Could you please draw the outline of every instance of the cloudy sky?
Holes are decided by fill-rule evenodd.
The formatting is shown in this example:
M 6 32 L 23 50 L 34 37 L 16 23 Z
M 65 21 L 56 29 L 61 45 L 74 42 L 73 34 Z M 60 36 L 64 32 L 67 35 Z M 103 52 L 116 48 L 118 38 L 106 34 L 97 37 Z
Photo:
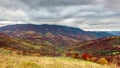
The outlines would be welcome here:
M 63 25 L 75 27 L 81 28 L 85 30 L 96 31 L 105 31 L 103 30 L 112 31 L 120 31 L 120 0 L 0 0 L 0 26 L 6 25 L 17 24 L 24 24 L 28 23 L 37 24 L 50 24 Z

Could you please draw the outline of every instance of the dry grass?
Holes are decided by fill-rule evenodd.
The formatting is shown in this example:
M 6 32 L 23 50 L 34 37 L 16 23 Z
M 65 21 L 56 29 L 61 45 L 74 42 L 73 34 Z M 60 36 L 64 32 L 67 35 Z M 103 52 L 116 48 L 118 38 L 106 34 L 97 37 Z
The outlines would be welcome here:
M 42 57 L 28 56 L 24 56 L 20 55 L 22 56 L 18 55 L 20 56 L 13 54 L 15 55 L 7 55 L 5 54 L 7 53 L 8 54 L 9 52 L 3 50 L 1 53 L 0 51 L 0 68 L 118 68 L 114 66 L 102 65 L 100 65 L 92 62 L 81 60 L 69 58 L 61 57 Z M 2 53 L 4 52 L 6 53 Z
M 105 65 L 101 65 L 94 63 L 86 61 L 74 59 L 69 58 L 65 58 L 53 57 L 55 58 L 51 57 L 37 57 L 23 56 L 0 56 L 1 60 L 0 58 L 0 68 L 116 68 L 114 67 L 110 66 L 112 67 Z

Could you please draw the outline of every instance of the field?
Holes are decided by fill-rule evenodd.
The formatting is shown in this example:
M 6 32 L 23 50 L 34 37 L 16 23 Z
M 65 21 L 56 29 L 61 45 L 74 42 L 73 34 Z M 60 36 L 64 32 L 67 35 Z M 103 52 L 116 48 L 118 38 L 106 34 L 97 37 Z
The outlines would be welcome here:
M 63 57 L 42 57 L 30 56 L 16 55 L 16 53 L 8 50 L 2 49 L 0 47 L 0 68 L 118 68 L 113 65 L 112 66 L 104 65 L 100 65 L 96 63 L 91 62 L 78 59 L 75 59 Z

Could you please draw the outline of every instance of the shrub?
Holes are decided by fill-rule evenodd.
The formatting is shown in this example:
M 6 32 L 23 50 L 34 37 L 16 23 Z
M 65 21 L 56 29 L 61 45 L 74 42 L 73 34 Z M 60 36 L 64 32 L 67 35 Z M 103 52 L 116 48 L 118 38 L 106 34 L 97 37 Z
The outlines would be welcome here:
M 80 57 L 78 53 L 72 53 L 72 58 L 80 59 Z
M 83 59 L 86 60 L 90 60 L 91 56 L 91 55 L 87 53 L 83 53 L 82 56 Z
M 100 58 L 100 60 L 99 58 L 97 62 L 100 64 L 108 64 L 108 61 L 104 58 Z
M 73 53 L 75 52 L 71 53 L 69 52 L 64 54 L 66 55 L 64 56 L 69 57 L 79 59 L 80 59 L 80 57 L 79 53 Z
M 66 57 L 70 57 L 71 55 L 71 53 L 65 53 L 65 55 Z

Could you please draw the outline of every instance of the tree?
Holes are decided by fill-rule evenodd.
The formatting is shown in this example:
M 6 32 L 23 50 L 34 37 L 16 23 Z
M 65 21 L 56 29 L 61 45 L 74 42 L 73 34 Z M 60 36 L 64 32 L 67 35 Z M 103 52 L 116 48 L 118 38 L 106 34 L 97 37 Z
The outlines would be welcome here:
M 83 52 L 82 57 L 84 60 L 89 60 L 92 56 L 88 53 L 84 53 Z

